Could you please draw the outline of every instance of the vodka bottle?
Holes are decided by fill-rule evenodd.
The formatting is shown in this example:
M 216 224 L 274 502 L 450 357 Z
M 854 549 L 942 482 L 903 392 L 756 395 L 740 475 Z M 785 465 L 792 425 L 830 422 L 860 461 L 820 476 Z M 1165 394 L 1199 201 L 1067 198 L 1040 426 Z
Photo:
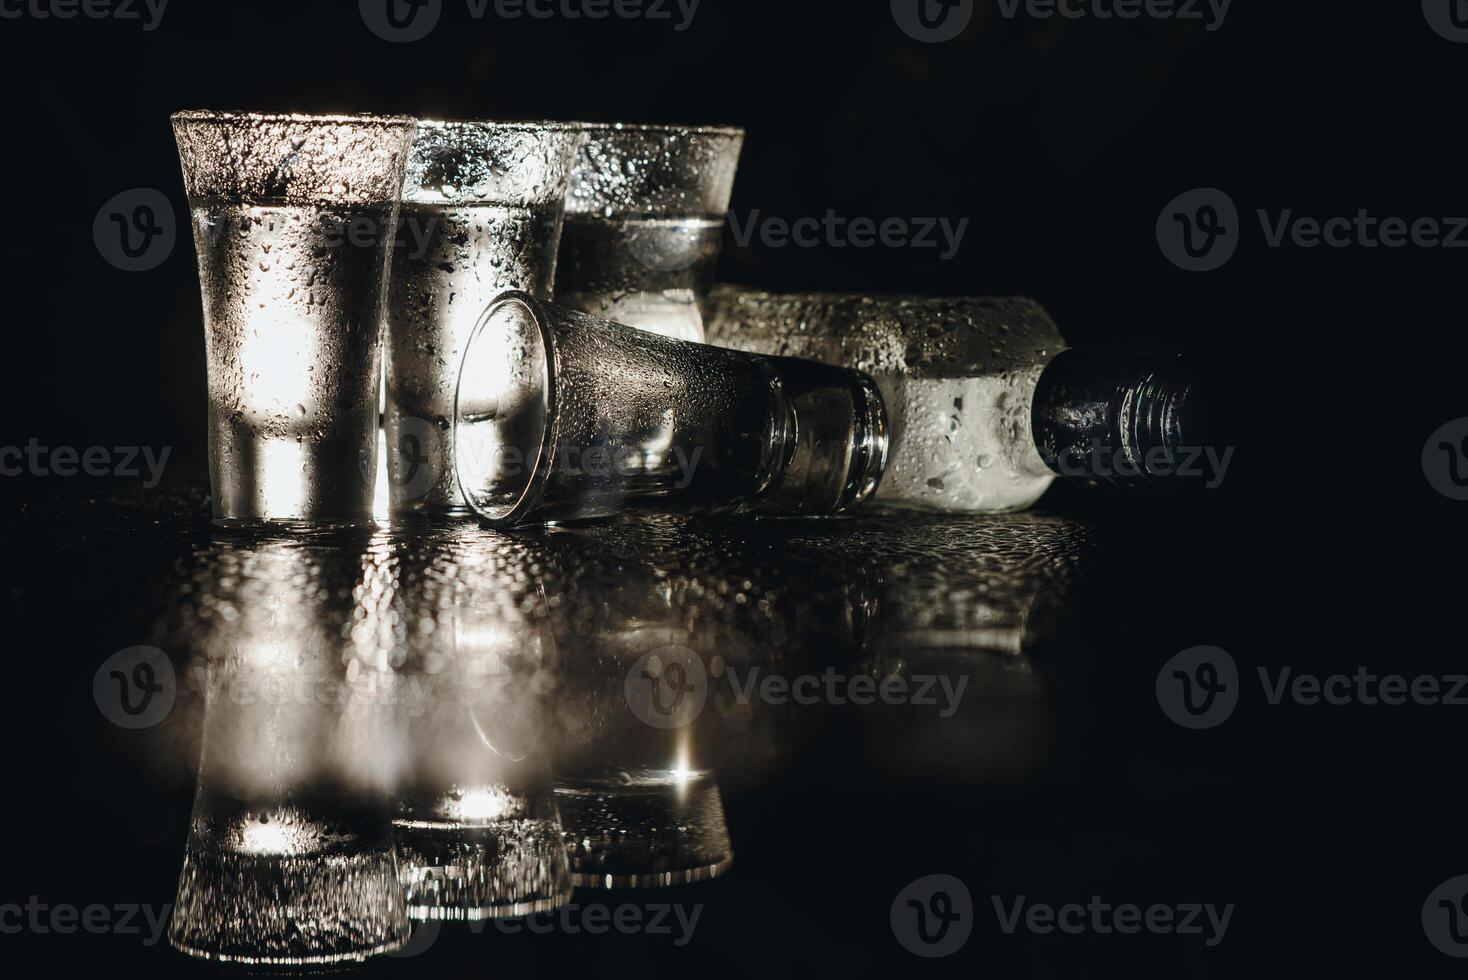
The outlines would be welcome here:
M 1036 502 L 1058 475 L 1113 485 L 1145 484 L 1176 475 L 1206 474 L 1199 439 L 1194 379 L 1177 357 L 1141 357 L 1070 351 L 1054 323 L 1039 305 L 1028 299 L 875 297 L 852 294 L 774 294 L 721 285 L 712 292 L 704 310 L 710 343 L 753 353 L 809 358 L 860 370 L 875 378 L 890 415 L 890 460 L 874 501 L 879 505 L 953 513 L 1020 511 Z

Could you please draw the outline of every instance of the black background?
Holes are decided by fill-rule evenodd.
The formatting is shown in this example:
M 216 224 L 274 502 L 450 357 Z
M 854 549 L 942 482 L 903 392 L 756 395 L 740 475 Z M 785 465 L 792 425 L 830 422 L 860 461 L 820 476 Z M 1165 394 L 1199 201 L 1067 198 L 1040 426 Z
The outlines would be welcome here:
M 1462 251 L 1266 248 L 1254 211 L 1416 218 L 1466 214 L 1460 109 L 1468 50 L 1430 31 L 1418 3 L 1236 2 L 1218 32 L 1194 23 L 1005 19 L 985 0 L 960 40 L 922 45 L 897 29 L 886 2 L 703 1 L 689 31 L 665 22 L 474 21 L 452 0 L 430 39 L 392 46 L 367 31 L 353 2 L 173 0 L 156 32 L 125 22 L 0 20 L 0 71 L 6 104 L 5 233 L 0 239 L 6 330 L 0 444 L 170 445 L 187 466 L 203 463 L 205 393 L 197 276 L 186 241 L 154 272 L 120 273 L 98 255 L 91 223 L 105 200 L 131 187 L 157 187 L 186 213 L 168 114 L 182 108 L 398 112 L 426 116 L 740 123 L 750 131 L 732 207 L 778 216 L 969 217 L 962 252 L 945 263 L 932 250 L 724 248 L 724 279 L 778 288 L 1033 295 L 1077 346 L 1156 346 L 1191 352 L 1236 382 L 1244 436 L 1229 485 L 1209 497 L 1154 508 L 1116 507 L 1106 533 L 1120 551 L 1111 597 L 1129 618 L 1098 628 L 1092 647 L 1109 672 L 1142 680 L 1140 698 L 1086 707 L 1084 773 L 1013 802 L 867 772 L 835 748 L 765 792 L 749 858 L 723 894 L 724 922 L 690 958 L 599 944 L 463 943 L 411 968 L 470 976 L 531 968 L 857 974 L 884 969 L 1047 976 L 1102 975 L 1131 964 L 1144 976 L 1320 973 L 1344 965 L 1445 976 L 1458 965 L 1428 946 L 1417 918 L 1437 883 L 1468 870 L 1458 792 L 1465 708 L 1257 708 L 1221 731 L 1187 738 L 1157 718 L 1146 687 L 1166 643 L 1219 643 L 1251 666 L 1448 673 L 1462 665 L 1461 507 L 1435 494 L 1421 475 L 1423 441 L 1462 409 Z M 137 800 L 118 785 L 77 791 L 70 776 L 80 754 L 101 753 L 89 706 L 57 708 L 102 652 L 133 642 L 128 612 L 87 591 L 148 556 L 146 536 L 90 552 L 82 519 L 43 504 L 55 485 L 6 481 L 13 682 L 5 726 L 17 787 L 1 824 L 18 856 L 0 876 L 0 902 L 36 894 L 81 904 L 171 888 L 180 830 L 151 849 L 106 827 Z M 986 833 L 1044 811 L 1034 835 L 1067 842 L 1047 855 L 1093 870 L 1073 882 L 1148 899 L 1239 901 L 1228 948 L 1216 954 L 984 935 L 953 961 L 917 962 L 894 946 L 884 924 L 889 896 L 916 874 L 986 864 Z M 1219 186 L 1238 203 L 1247 230 L 1236 258 L 1219 272 L 1189 275 L 1166 262 L 1153 233 L 1159 211 L 1179 192 Z M 167 975 L 185 968 L 176 957 L 101 938 L 24 937 L 13 942 L 65 965 L 131 964 Z M 897 851 L 911 857 L 861 895 L 825 892 L 822 862 Z M 794 815 L 844 802 L 851 785 L 849 821 L 804 827 Z M 791 807 L 790 828 L 769 820 L 770 799 Z M 36 830 L 63 810 L 64 842 Z M 1059 506 L 1089 512 L 1103 505 L 1060 497 Z M 93 516 L 88 488 L 65 488 Z

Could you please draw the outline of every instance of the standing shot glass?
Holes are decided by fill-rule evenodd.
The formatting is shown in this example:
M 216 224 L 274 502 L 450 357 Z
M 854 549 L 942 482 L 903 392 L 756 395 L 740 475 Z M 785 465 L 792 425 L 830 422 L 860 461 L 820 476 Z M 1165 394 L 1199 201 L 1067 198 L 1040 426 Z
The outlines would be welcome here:
M 698 302 L 713 281 L 744 135 L 743 129 L 724 127 L 635 126 L 618 124 L 584 126 L 586 138 L 573 171 L 562 242 L 557 301 L 574 309 L 676 339 L 703 343 L 704 329 Z
M 194 111 L 177 113 L 173 120 L 191 212 L 202 289 L 208 371 L 210 470 L 215 521 L 223 524 L 284 523 L 369 523 L 372 516 L 380 378 L 380 346 L 390 250 L 414 123 L 406 117 L 269 115 Z
M 478 517 L 495 526 L 604 517 L 627 510 L 825 516 L 859 505 L 875 492 L 887 459 L 887 415 L 874 381 L 860 372 L 793 358 L 758 356 L 674 340 L 544 303 L 525 293 L 509 292 L 489 306 L 466 346 L 457 393 L 454 435 L 460 487 Z
M 386 434 L 389 495 L 392 514 L 469 514 L 458 488 L 450 436 L 459 358 L 470 333 L 488 303 L 505 290 L 520 289 L 542 298 L 551 298 L 567 187 L 574 156 L 583 138 L 580 126 L 566 124 L 419 121 L 409 160 L 398 239 L 391 277 L 386 354 Z

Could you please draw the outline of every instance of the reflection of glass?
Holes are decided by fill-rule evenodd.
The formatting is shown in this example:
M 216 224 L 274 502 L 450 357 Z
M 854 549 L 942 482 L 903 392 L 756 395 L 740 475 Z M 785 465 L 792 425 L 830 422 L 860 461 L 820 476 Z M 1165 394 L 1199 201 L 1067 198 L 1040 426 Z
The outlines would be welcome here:
M 410 935 L 387 808 L 383 704 L 389 701 L 393 678 L 364 637 L 343 639 L 322 596 L 352 595 L 361 582 L 362 561 L 340 553 L 324 558 L 289 544 L 267 542 L 244 550 L 227 549 L 199 582 L 202 606 L 212 612 L 200 641 L 206 690 L 203 742 L 194 809 L 169 937 L 173 946 L 193 956 L 228 963 L 277 966 L 352 962 L 400 947 Z
M 386 421 L 389 485 L 394 512 L 467 512 L 458 489 L 449 434 L 460 354 L 472 328 L 492 299 L 505 290 L 520 289 L 546 299 L 551 296 L 568 176 L 582 136 L 575 127 L 526 123 L 452 122 L 419 122 L 404 188 L 399 246 L 393 258 L 386 357 Z
M 538 630 L 531 556 L 516 543 L 472 530 L 435 533 L 431 547 L 411 544 L 400 575 L 404 619 L 407 624 L 406 768 L 394 825 L 402 857 L 410 916 L 417 919 L 481 919 L 524 915 L 556 908 L 569 900 L 572 884 L 552 782 L 546 730 L 557 679 L 553 649 Z
M 568 686 L 560 714 L 571 743 L 555 784 L 577 886 L 615 888 L 667 886 L 704 880 L 724 872 L 732 863 L 733 853 L 718 784 L 712 770 L 701 762 L 696 734 L 715 719 L 705 715 L 710 677 L 718 668 L 708 633 L 690 629 L 666 584 L 645 568 L 628 568 L 617 585 L 599 583 L 591 592 L 565 595 L 557 627 L 570 633 L 566 641 Z
M 210 469 L 215 520 L 228 523 L 275 521 L 366 523 L 371 519 L 376 456 L 381 333 L 389 255 L 413 122 L 407 118 L 354 116 L 322 117 L 184 112 L 173 117 L 193 223 L 203 297 L 208 368 Z
M 632 508 L 670 512 L 749 512 L 830 515 L 860 504 L 876 490 L 886 459 L 886 414 L 874 384 L 861 373 L 793 358 L 761 357 L 667 339 L 546 304 L 524 293 L 506 293 L 487 310 L 466 347 L 458 390 L 454 434 L 461 487 L 468 502 L 484 520 L 498 524 L 608 516 Z
M 680 340 L 704 342 L 704 328 L 697 300 L 713 281 L 744 132 L 733 128 L 600 125 L 585 127 L 586 139 L 572 175 L 557 291 L 561 302 L 576 310 Z

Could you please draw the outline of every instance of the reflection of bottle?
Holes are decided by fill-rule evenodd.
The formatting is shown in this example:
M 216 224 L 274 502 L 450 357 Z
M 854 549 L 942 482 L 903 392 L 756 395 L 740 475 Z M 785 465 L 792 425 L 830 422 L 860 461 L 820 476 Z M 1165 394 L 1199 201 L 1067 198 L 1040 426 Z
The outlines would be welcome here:
M 1134 358 L 1069 351 L 1050 317 L 1035 303 L 1026 299 L 921 298 L 812 294 L 777 295 L 727 286 L 716 288 L 706 307 L 709 342 L 755 353 L 811 358 L 862 370 L 876 378 L 891 419 L 891 458 L 875 500 L 890 505 L 947 512 L 1011 511 L 1031 506 L 1058 475 L 1119 485 L 1144 484 L 1179 471 L 1190 447 L 1199 447 L 1193 380 L 1178 358 Z

